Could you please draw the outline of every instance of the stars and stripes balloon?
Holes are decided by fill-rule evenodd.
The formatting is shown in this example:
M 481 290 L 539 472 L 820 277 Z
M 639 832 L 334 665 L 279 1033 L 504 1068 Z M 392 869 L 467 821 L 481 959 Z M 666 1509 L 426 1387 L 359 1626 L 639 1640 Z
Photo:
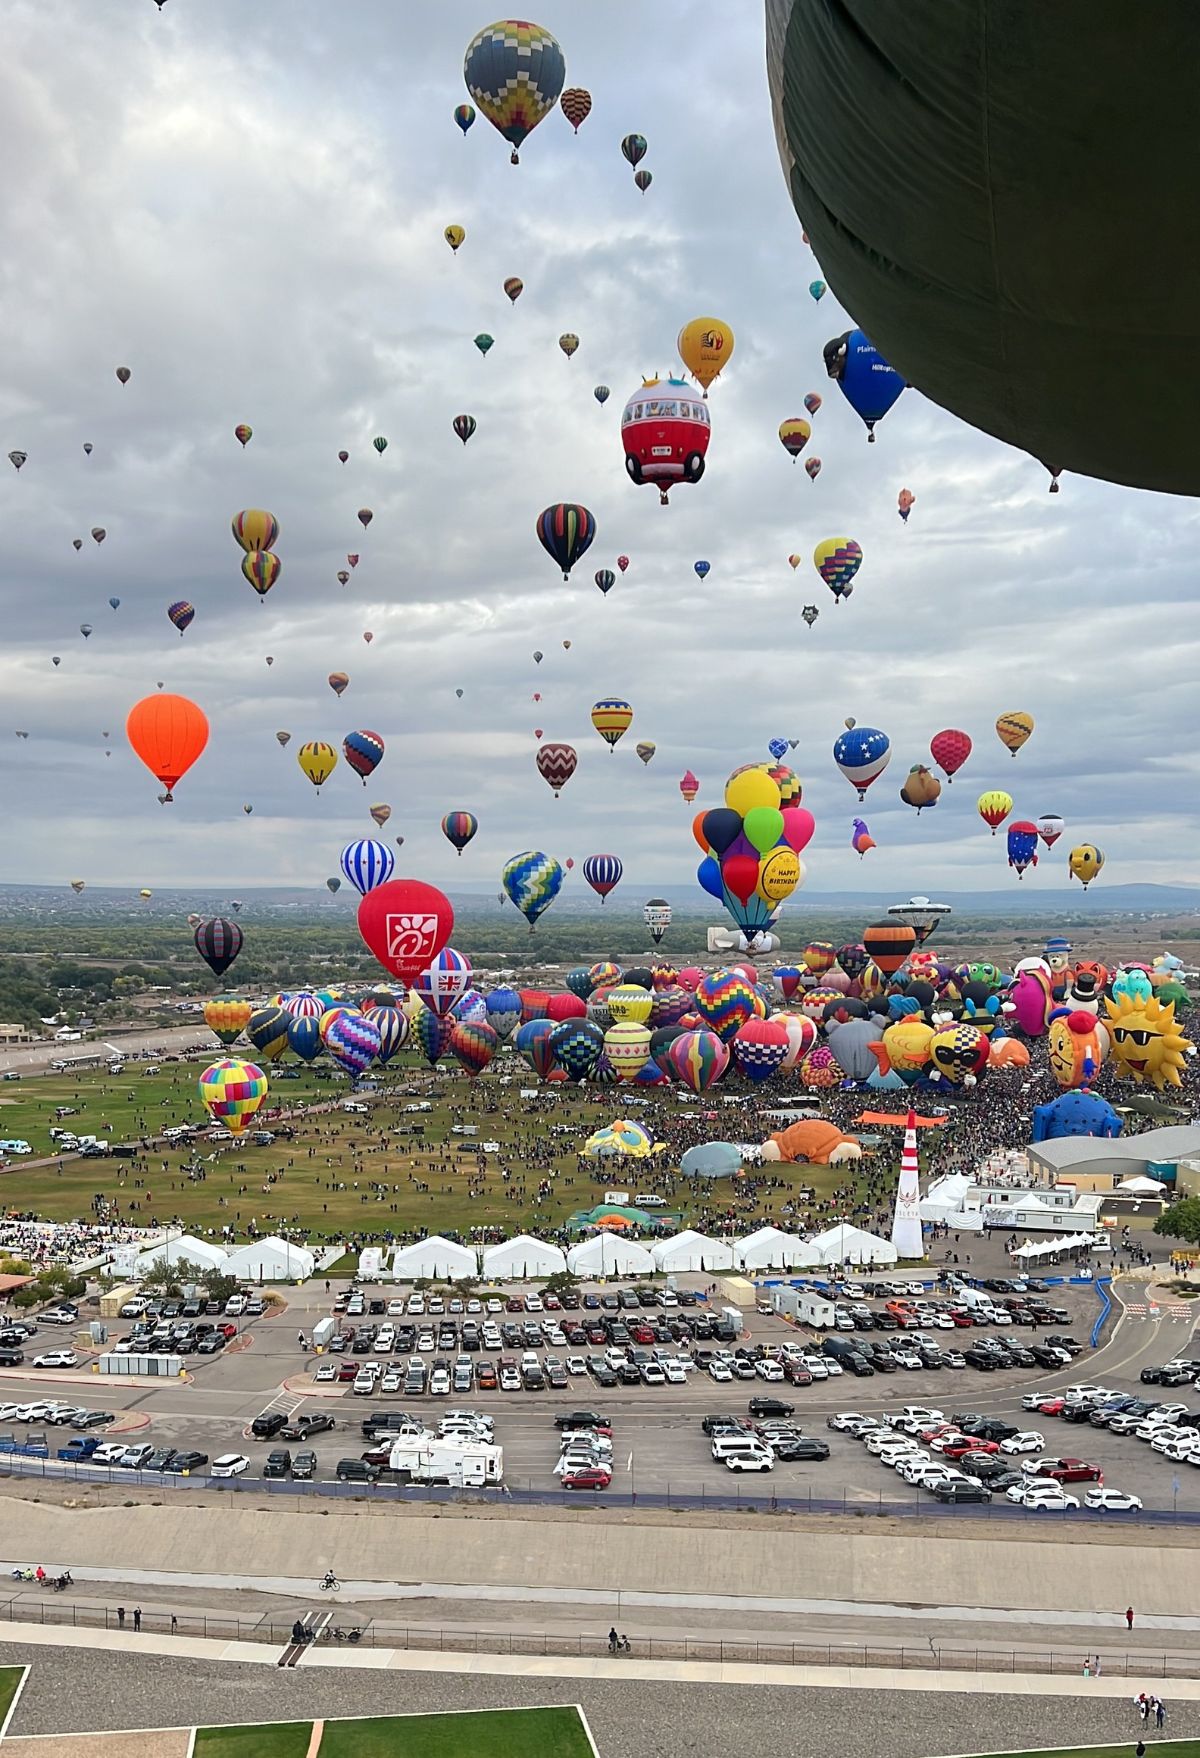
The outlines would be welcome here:
M 341 851 L 340 864 L 343 874 L 362 896 L 390 879 L 395 866 L 395 857 L 389 845 L 375 839 L 363 838 L 349 844 Z

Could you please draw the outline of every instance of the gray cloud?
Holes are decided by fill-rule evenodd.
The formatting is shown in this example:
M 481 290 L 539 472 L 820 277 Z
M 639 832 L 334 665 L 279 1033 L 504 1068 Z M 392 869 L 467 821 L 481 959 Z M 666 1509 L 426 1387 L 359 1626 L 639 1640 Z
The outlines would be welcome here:
M 20 475 L 0 464 L 1 667 L 7 836 L 0 878 L 161 884 L 323 881 L 348 837 L 373 831 L 365 805 L 389 800 L 407 869 L 440 880 L 490 877 L 516 848 L 622 855 L 625 897 L 687 882 L 697 859 L 677 781 L 690 765 L 711 805 L 728 770 L 789 735 L 819 831 L 806 856 L 812 890 L 988 888 L 1007 881 L 1003 849 L 974 814 L 983 787 L 1009 787 L 1019 816 L 1061 811 L 1069 832 L 1022 888 L 1062 884 L 1071 841 L 1098 840 L 1112 879 L 1185 879 L 1197 869 L 1193 687 L 1200 647 L 1192 582 L 1195 506 L 1071 478 L 1050 498 L 1042 470 L 906 392 L 872 446 L 821 370 L 820 345 L 847 322 L 830 296 L 814 306 L 806 286 L 818 273 L 788 201 L 771 130 L 759 16 L 704 0 L 540 9 L 596 106 L 577 138 L 556 114 L 530 140 L 517 171 L 483 117 L 464 141 L 451 121 L 476 8 L 282 0 L 42 5 L 15 0 L 0 81 L 6 367 L 0 387 L 0 440 L 30 454 Z M 665 510 L 624 477 L 618 415 L 641 375 L 672 366 L 678 326 L 701 311 L 724 315 L 738 334 L 733 366 L 713 391 L 709 473 Z M 123 741 L 125 712 L 160 680 L 202 702 L 214 727 L 209 749 L 168 810 Z M 383 733 L 388 755 L 365 791 L 343 764 L 317 798 L 294 763 L 299 742 L 361 726 Z M 915 818 L 896 792 L 942 725 L 970 730 L 977 752 L 936 809 Z M 263 604 L 241 578 L 228 520 L 243 505 L 266 505 L 281 519 L 282 581 Z M 597 514 L 597 543 L 565 586 L 533 536 L 542 505 L 580 499 Z M 894 760 L 863 806 L 832 766 L 831 746 L 847 714 L 891 733 Z M 867 556 L 850 603 L 836 606 L 809 563 L 820 538 L 855 535 Z M 811 389 L 824 396 L 809 449 L 825 462 L 816 485 L 782 453 L 775 429 Z M 579 746 L 579 772 L 556 803 L 534 769 L 535 727 Z M 611 757 L 588 723 L 591 702 L 610 693 L 631 700 L 634 729 Z M 1014 762 L 991 731 L 998 712 L 1032 711 L 1038 732 Z M 461 863 L 438 834 L 441 814 L 473 809 L 482 830 Z M 655 184 L 641 197 L 618 149 L 631 128 L 647 135 Z M 850 820 L 861 810 L 880 846 L 864 863 L 849 849 Z M 176 596 L 195 603 L 197 619 L 182 642 L 164 615 Z M 622 551 L 633 564 L 606 599 L 591 580 Z M 449 426 L 460 410 L 480 424 L 465 450 Z M 469 231 L 456 259 L 441 238 L 450 220 Z M 918 495 L 908 527 L 895 514 L 901 485 Z M 338 667 L 353 679 L 339 704 L 324 681 Z M 344 590 L 334 579 L 349 550 L 363 557 Z M 583 339 L 570 363 L 555 346 L 567 328 Z M 512 273 L 527 289 L 512 309 L 500 285 Z M 658 742 L 648 769 L 633 754 L 637 737 Z M 484 328 L 497 338 L 486 361 L 471 344 Z M 240 420 L 256 430 L 244 454 L 231 435 Z

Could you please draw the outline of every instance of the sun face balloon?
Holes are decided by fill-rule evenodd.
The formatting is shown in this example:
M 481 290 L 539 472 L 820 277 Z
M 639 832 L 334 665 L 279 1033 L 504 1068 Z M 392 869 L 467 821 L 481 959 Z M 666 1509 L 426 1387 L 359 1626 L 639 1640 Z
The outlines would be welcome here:
M 1148 999 L 1126 994 L 1106 1003 L 1107 1022 L 1111 1038 L 1111 1056 L 1119 1075 L 1141 1084 L 1149 1080 L 1159 1092 L 1166 1086 L 1182 1086 L 1181 1074 L 1190 1043 L 1176 1022 L 1174 1001 L 1164 1004 L 1152 996 Z

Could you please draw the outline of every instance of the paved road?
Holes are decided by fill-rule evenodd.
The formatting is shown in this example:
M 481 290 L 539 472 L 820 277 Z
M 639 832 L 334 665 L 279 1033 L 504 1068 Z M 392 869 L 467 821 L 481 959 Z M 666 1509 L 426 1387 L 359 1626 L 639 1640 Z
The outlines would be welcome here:
M 75 1042 L 42 1042 L 31 1045 L 0 1048 L 0 1073 L 11 1070 L 27 1073 L 45 1073 L 56 1060 L 70 1064 L 99 1057 L 111 1060 L 148 1052 L 167 1051 L 179 1052 L 196 1048 L 212 1048 L 212 1033 L 201 1023 L 194 1025 L 122 1029 L 108 1036 Z
M 835 1750 L 841 1758 L 879 1758 L 881 1728 L 886 1728 L 886 1750 L 897 1758 L 925 1758 L 929 1755 L 1135 1739 L 1141 1730 L 1125 1700 L 1084 1701 L 1050 1695 L 1029 1697 L 881 1692 L 870 1688 L 796 1691 L 768 1686 L 674 1684 L 623 1679 L 485 1678 L 424 1673 L 298 1670 L 281 1675 L 275 1668 L 137 1654 L 105 1654 L 102 1667 L 86 1652 L 0 1643 L 0 1664 L 33 1664 L 11 1731 L 14 1735 L 179 1724 L 201 1724 L 573 1703 L 582 1703 L 603 1758 L 697 1758 L 697 1754 L 747 1750 L 772 1758 L 786 1752 Z M 1194 1704 L 1170 1704 L 1165 1738 L 1196 1737 L 1200 1724 Z

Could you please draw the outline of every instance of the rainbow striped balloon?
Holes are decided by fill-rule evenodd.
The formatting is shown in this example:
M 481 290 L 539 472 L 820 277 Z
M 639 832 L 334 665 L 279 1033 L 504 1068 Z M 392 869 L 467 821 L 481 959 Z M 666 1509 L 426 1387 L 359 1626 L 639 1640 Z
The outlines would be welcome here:
M 255 1064 L 234 1059 L 224 1059 L 209 1066 L 198 1079 L 198 1092 L 213 1119 L 222 1124 L 234 1135 L 241 1133 L 261 1106 L 268 1093 L 268 1080 L 262 1069 Z

